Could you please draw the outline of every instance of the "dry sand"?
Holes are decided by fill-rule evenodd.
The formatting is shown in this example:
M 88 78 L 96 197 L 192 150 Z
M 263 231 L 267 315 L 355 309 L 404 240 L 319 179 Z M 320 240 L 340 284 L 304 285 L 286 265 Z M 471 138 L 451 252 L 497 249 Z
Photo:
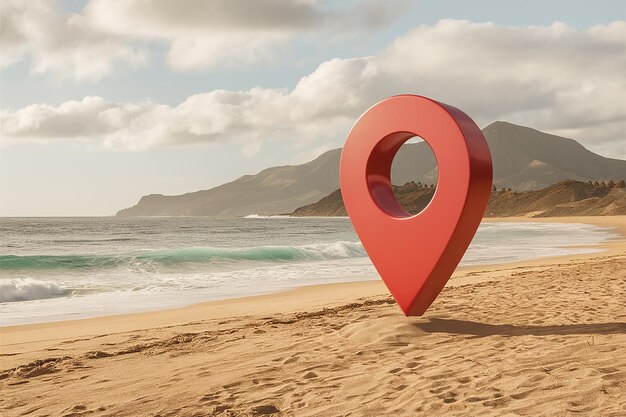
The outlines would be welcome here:
M 515 264 L 460 269 L 424 317 L 405 318 L 379 281 L 308 287 L 278 294 L 207 303 L 174 310 L 53 323 L 1 328 L 0 385 L 0 415 L 243 416 L 415 416 L 419 415 L 498 416 L 558 416 L 563 415 L 626 416 L 626 243 L 622 238 L 605 245 L 606 253 L 555 258 Z M 620 226 L 625 233 L 626 216 L 599 218 L 567 218 L 558 220 Z

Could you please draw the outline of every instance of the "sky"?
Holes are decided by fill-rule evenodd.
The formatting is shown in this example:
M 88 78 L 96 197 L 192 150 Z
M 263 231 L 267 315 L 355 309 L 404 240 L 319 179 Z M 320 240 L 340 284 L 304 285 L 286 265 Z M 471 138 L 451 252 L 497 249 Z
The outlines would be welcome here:
M 120 209 L 136 204 L 141 196 L 154 193 L 170 195 L 206 189 L 271 166 L 307 162 L 327 150 L 340 147 L 356 118 L 372 105 L 390 95 L 410 93 L 424 95 L 463 109 L 481 128 L 500 119 L 578 140 L 587 148 L 606 157 L 626 159 L 626 0 L 505 1 L 501 0 L 380 1 L 254 0 L 152 0 L 26 1 L 0 0 L 0 216 L 110 216 Z

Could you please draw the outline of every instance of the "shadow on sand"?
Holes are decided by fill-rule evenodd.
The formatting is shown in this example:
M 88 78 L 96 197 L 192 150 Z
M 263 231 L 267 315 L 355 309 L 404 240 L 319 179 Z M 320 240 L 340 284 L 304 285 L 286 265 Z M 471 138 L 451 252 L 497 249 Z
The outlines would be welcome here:
M 589 335 L 598 334 L 626 334 L 626 323 L 602 323 L 546 326 L 532 326 L 498 325 L 486 324 L 477 322 L 451 319 L 431 318 L 428 321 L 414 324 L 414 326 L 428 333 L 446 333 L 464 335 L 472 335 L 480 337 L 499 335 L 506 336 L 521 336 L 530 335 L 535 336 L 587 334 Z

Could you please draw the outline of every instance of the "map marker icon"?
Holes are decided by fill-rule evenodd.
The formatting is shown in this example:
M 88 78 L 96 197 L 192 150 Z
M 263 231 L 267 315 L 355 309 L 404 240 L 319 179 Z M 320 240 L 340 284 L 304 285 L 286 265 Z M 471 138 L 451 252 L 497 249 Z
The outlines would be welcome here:
M 364 113 L 350 131 L 341 155 L 340 170 L 341 192 L 348 215 L 365 249 L 378 272 L 405 315 L 422 315 L 434 301 L 456 268 L 477 230 L 489 198 L 492 182 L 492 164 L 488 145 L 481 131 L 471 118 L 455 107 L 416 95 L 399 95 L 380 101 Z M 394 197 L 391 182 L 391 166 L 395 155 L 403 143 L 414 136 L 422 137 L 430 146 L 438 163 L 438 183 L 432 199 L 423 212 L 413 215 L 402 208 Z

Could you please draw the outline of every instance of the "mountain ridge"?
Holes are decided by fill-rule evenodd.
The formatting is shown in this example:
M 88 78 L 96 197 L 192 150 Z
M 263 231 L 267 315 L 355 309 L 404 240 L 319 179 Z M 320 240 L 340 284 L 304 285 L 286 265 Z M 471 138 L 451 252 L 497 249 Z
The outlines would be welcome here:
M 311 161 L 297 165 L 286 165 L 267 168 L 256 174 L 248 174 L 214 188 L 172 196 L 153 194 L 142 196 L 136 205 L 119 211 L 116 216 L 214 216 L 233 217 L 253 214 L 266 215 L 290 212 L 304 205 L 315 202 L 339 188 L 339 162 L 341 149 L 334 149 L 325 152 Z M 608 158 L 593 153 L 574 140 L 544 133 L 534 129 L 505 122 L 495 122 L 482 129 L 491 150 L 494 167 L 494 184 L 500 187 L 510 187 L 520 191 L 538 189 L 565 179 L 582 180 L 618 180 L 626 177 L 626 161 Z M 430 184 L 436 183 L 437 168 L 436 161 L 427 143 L 404 144 L 394 160 L 391 176 L 394 184 L 403 184 L 410 181 L 419 181 Z

